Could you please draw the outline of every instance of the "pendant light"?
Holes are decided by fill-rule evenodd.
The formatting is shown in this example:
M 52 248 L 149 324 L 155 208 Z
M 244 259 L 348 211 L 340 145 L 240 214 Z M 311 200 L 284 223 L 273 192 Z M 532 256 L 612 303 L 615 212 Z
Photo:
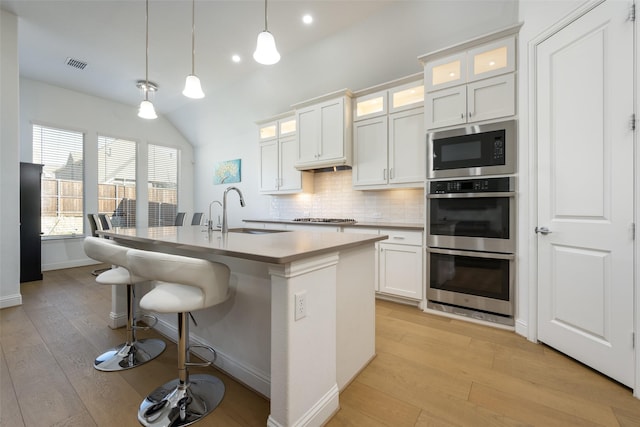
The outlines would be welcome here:
M 156 119 L 157 117 L 153 104 L 149 101 L 148 96 L 150 90 L 156 90 L 157 86 L 149 82 L 148 77 L 148 63 L 149 41 L 149 0 L 146 0 L 146 40 L 145 63 L 145 77 L 144 86 L 138 83 L 138 87 L 145 91 L 145 99 L 140 104 L 138 112 L 138 116 L 145 119 Z
M 200 79 L 196 76 L 194 71 L 195 67 L 195 0 L 192 0 L 192 70 L 191 74 L 186 77 L 185 87 L 182 93 L 187 97 L 191 98 L 196 99 L 204 98 L 205 95 L 201 87 Z
M 280 59 L 280 55 L 276 49 L 275 40 L 272 34 L 268 31 L 267 22 L 267 0 L 265 0 L 265 27 L 264 31 L 258 34 L 257 42 L 257 46 L 253 56 L 257 63 L 268 65 L 276 64 Z

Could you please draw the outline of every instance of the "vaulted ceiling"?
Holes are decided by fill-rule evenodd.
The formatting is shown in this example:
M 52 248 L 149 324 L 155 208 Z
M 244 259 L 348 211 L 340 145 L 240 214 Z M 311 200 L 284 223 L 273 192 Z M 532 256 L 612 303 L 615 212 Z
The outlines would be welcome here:
M 19 16 L 19 59 L 21 76 L 132 105 L 140 103 L 141 95 L 135 82 L 145 78 L 145 1 L 139 0 L 2 0 L 0 7 Z M 256 63 L 252 58 L 257 35 L 264 27 L 264 2 L 252 0 L 196 0 L 195 5 L 195 72 L 200 77 L 205 92 L 211 92 L 230 85 L 265 66 Z M 181 95 L 185 77 L 191 72 L 191 0 L 149 0 L 149 79 L 159 85 L 159 91 L 153 102 L 160 113 L 169 114 L 192 101 Z M 275 36 L 278 49 L 283 57 L 353 25 L 388 6 L 392 1 L 368 0 L 271 0 L 268 4 L 268 28 Z M 87 66 L 82 71 L 66 64 L 68 58 L 86 62 Z M 313 15 L 314 23 L 305 26 L 301 17 L 307 13 Z M 240 55 L 241 61 L 235 64 L 231 59 L 233 54 Z

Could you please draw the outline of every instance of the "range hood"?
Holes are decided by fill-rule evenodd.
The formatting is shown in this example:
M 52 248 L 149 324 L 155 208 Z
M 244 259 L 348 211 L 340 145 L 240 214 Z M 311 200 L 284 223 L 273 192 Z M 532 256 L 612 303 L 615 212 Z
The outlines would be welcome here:
M 307 172 L 319 173 L 328 172 L 334 172 L 348 170 L 352 170 L 352 166 L 342 165 L 340 166 L 334 166 L 318 168 L 308 169 L 303 169 L 300 171 Z

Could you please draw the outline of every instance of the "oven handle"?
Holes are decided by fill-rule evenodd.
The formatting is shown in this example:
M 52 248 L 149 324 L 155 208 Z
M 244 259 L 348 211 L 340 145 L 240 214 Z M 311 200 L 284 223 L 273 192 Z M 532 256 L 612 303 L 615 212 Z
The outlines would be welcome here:
M 488 192 L 486 193 L 457 193 L 435 194 L 428 194 L 426 198 L 433 199 L 461 198 L 485 198 L 508 197 L 515 197 L 516 192 Z
M 427 250 L 429 252 L 447 255 L 458 256 L 464 256 L 480 258 L 502 259 L 507 260 L 515 260 L 515 254 L 493 253 L 484 252 L 466 251 L 456 250 L 436 248 L 429 247 Z

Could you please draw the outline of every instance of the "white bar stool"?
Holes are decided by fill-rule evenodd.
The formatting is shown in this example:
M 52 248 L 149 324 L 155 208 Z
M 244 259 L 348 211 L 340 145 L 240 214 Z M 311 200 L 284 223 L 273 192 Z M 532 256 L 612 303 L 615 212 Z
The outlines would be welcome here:
M 116 266 L 103 272 L 96 277 L 96 283 L 107 285 L 127 285 L 127 335 L 126 342 L 106 351 L 95 359 L 94 364 L 95 368 L 102 371 L 118 371 L 132 368 L 145 363 L 155 358 L 163 352 L 166 346 L 165 342 L 157 338 L 137 340 L 135 333 L 136 329 L 150 329 L 158 319 L 152 318 L 154 323 L 146 327 L 137 327 L 135 316 L 135 292 L 134 283 L 146 280 L 142 278 L 131 275 L 127 268 L 127 260 L 126 255 L 129 249 L 119 245 L 112 240 L 94 237 L 86 237 L 84 241 L 84 251 L 90 258 Z
M 221 303 L 228 299 L 230 268 L 223 264 L 182 256 L 131 249 L 127 255 L 128 265 L 133 274 L 158 281 L 155 287 L 141 299 L 140 306 L 145 309 L 161 313 L 178 313 L 178 378 L 159 387 L 147 396 L 141 404 L 138 413 L 138 421 L 145 426 L 169 426 L 173 427 L 189 425 L 198 421 L 216 408 L 222 400 L 225 390 L 224 384 L 219 378 L 204 374 L 189 375 L 188 366 L 210 366 L 213 362 L 193 363 L 189 362 L 189 312 L 210 307 Z M 215 350 L 208 346 L 192 345 L 208 349 L 215 356 Z

